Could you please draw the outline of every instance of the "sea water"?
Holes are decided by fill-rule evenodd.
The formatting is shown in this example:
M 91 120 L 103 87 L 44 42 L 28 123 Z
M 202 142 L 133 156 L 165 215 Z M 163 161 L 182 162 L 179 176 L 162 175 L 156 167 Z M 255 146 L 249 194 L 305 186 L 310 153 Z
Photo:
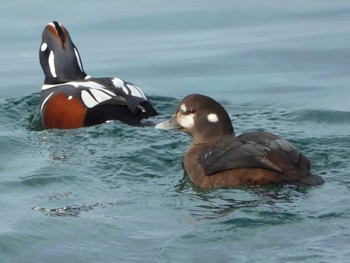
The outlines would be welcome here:
M 0 128 L 0 262 L 333 262 L 348 262 L 350 257 L 350 86 L 350 1 L 276 1 L 182 1 L 55 1 L 35 1 L 6 1 L 1 3 Z M 182 158 L 192 139 L 184 133 L 155 130 L 153 125 L 171 116 L 182 97 L 191 93 L 201 93 L 215 98 L 227 109 L 237 133 L 260 130 L 271 131 L 291 141 L 311 160 L 313 172 L 323 176 L 325 185 L 310 188 L 280 187 L 237 187 L 229 189 L 203 190 L 191 185 L 182 168 Z M 43 130 L 40 120 L 40 90 L 44 77 L 39 64 L 38 53 L 43 28 L 50 20 L 58 20 L 67 28 L 80 52 L 86 73 L 98 77 L 118 77 L 138 85 L 150 99 L 161 115 L 149 120 L 147 127 L 132 127 L 116 121 L 92 127 L 70 130 Z

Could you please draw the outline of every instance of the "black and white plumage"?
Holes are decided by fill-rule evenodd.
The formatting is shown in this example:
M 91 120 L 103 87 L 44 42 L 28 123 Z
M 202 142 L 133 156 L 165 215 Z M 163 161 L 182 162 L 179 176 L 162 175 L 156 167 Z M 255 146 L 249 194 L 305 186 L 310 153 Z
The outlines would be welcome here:
M 41 116 L 44 128 L 75 128 L 103 123 L 110 120 L 119 120 L 128 124 L 135 125 L 139 124 L 142 119 L 157 115 L 156 111 L 140 88 L 133 84 L 117 78 L 94 78 L 86 74 L 83 67 L 79 52 L 72 41 L 68 32 L 64 26 L 58 22 L 54 21 L 47 24 L 43 32 L 39 53 L 40 62 L 45 76 L 45 80 L 41 92 Z

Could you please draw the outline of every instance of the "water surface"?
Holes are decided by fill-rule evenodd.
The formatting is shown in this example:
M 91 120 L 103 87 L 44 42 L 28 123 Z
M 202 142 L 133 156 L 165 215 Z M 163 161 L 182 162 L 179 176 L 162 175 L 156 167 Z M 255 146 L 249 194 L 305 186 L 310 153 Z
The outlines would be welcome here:
M 350 256 L 349 198 L 350 190 L 350 127 L 350 61 L 350 3 L 346 1 L 155 1 L 62 1 L 54 3 L 42 1 L 9 1 L 2 3 L 0 30 L 2 37 L 0 45 L 2 60 L 0 68 L 0 206 L 0 262 L 347 262 Z M 192 140 L 186 134 L 156 130 L 152 126 L 142 128 L 132 127 L 116 122 L 73 130 L 42 130 L 39 116 L 40 92 L 43 76 L 38 59 L 38 50 L 44 25 L 54 19 L 63 23 L 68 29 L 81 54 L 86 72 L 94 76 L 116 76 L 137 84 L 152 100 L 161 116 L 148 121 L 156 123 L 170 116 L 183 96 L 195 92 L 209 95 L 220 101 L 228 111 L 237 133 L 256 130 L 267 130 L 287 138 L 305 153 L 313 163 L 313 171 L 325 177 L 326 183 L 319 187 L 306 188 L 280 187 L 243 187 L 206 191 L 194 187 L 185 176 L 181 164 L 183 156 Z

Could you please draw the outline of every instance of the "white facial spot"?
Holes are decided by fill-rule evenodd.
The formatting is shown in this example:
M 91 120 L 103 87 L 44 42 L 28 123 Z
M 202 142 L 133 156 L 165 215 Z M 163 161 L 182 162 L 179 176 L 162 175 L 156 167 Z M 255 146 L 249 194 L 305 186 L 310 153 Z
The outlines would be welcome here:
M 185 104 L 181 104 L 180 107 L 180 108 L 182 112 L 186 112 L 187 110 L 187 108 Z
M 181 115 L 179 116 L 178 116 L 177 120 L 180 125 L 184 128 L 186 129 L 190 129 L 194 127 L 194 115 Z
M 81 62 L 81 61 L 78 50 L 75 48 L 74 47 L 74 52 L 77 59 L 78 64 L 81 71 L 83 72 L 83 68 Z
M 47 48 L 47 43 L 43 42 L 45 43 L 42 43 L 41 48 L 40 48 L 43 53 Z
M 57 77 L 55 69 L 54 56 L 53 50 L 52 52 L 51 50 L 48 60 L 49 66 L 51 74 L 55 79 Z
M 212 113 L 211 113 L 207 115 L 207 118 L 209 122 L 214 122 L 212 123 L 218 122 L 218 116 L 216 114 Z

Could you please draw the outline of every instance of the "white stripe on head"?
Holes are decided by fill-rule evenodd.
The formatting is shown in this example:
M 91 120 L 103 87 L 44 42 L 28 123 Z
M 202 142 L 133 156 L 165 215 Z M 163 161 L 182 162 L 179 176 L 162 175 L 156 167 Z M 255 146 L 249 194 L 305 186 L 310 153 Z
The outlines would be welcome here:
M 81 61 L 78 50 L 75 48 L 74 47 L 74 52 L 77 59 L 80 70 L 83 72 L 83 69 Z
M 48 59 L 49 66 L 51 74 L 55 79 L 57 76 L 55 68 L 54 54 L 53 51 L 51 51 Z

